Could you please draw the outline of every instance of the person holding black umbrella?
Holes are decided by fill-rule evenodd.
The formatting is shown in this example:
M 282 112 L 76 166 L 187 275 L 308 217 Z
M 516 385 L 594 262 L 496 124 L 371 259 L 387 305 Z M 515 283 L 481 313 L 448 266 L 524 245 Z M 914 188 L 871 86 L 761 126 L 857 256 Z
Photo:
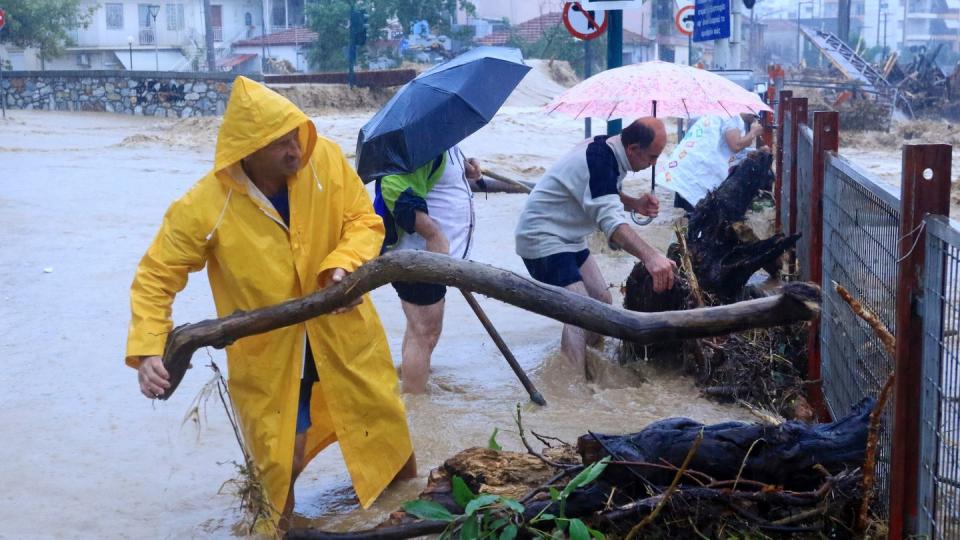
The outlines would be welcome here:
M 646 169 L 656 162 L 666 143 L 666 132 L 662 121 L 655 118 L 641 118 L 626 127 L 619 136 L 596 136 L 580 144 L 545 172 L 530 195 L 520 216 L 516 230 L 516 250 L 534 279 L 611 304 L 612 298 L 600 269 L 587 247 L 586 237 L 599 228 L 612 246 L 623 249 L 641 260 L 652 277 L 656 292 L 672 289 L 676 264 L 648 244 L 634 231 L 624 209 L 654 218 L 659 212 L 659 202 L 653 193 L 635 199 L 621 193 L 622 182 L 628 172 Z M 568 360 L 585 371 L 587 341 L 599 341 L 599 336 L 589 336 L 584 329 L 564 324 L 560 347 Z
M 476 159 L 466 159 L 460 147 L 456 145 L 411 173 L 387 175 L 377 183 L 375 207 L 379 210 L 387 228 L 385 250 L 400 249 L 424 250 L 466 259 L 469 255 L 475 222 L 471 182 L 480 180 L 482 172 Z M 417 394 L 425 393 L 431 356 L 442 331 L 446 287 L 438 284 L 410 282 L 394 282 L 407 322 L 402 345 L 402 392 Z

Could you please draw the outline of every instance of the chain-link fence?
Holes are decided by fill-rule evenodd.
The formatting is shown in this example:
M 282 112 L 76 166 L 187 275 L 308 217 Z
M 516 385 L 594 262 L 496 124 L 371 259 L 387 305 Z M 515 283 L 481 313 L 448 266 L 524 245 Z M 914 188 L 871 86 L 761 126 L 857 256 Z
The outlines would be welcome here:
M 856 316 L 829 284 L 837 282 L 848 290 L 868 309 L 878 315 L 888 330 L 895 333 L 894 320 L 897 282 L 897 248 L 900 226 L 900 204 L 898 197 L 870 178 L 867 173 L 841 157 L 827 155 L 823 197 L 823 277 L 824 289 L 821 324 L 822 388 L 833 417 L 843 416 L 856 404 L 867 396 L 875 397 L 893 369 L 893 360 L 885 351 L 879 339 L 871 329 Z M 885 412 L 878 447 L 877 479 L 878 499 L 886 510 L 889 481 L 891 445 L 890 433 L 892 404 L 891 399 Z
M 960 539 L 960 224 L 941 216 L 930 216 L 925 220 L 926 234 L 925 272 L 923 278 L 923 333 L 924 337 L 921 392 L 922 410 L 920 426 L 921 444 L 920 460 L 918 533 L 923 537 L 934 539 Z

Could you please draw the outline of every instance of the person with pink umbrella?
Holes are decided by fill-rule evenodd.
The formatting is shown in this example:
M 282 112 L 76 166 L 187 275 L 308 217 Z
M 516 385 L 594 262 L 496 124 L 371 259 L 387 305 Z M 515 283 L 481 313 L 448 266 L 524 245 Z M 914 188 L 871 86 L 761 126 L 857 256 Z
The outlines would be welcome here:
M 659 213 L 659 202 L 653 193 L 636 198 L 621 195 L 622 183 L 628 173 L 645 169 L 654 164 L 665 146 L 667 137 L 663 122 L 654 118 L 642 118 L 633 122 L 618 135 L 594 137 L 579 144 L 544 173 L 527 199 L 515 232 L 516 250 L 534 279 L 610 304 L 612 299 L 600 269 L 587 247 L 587 236 L 599 229 L 613 246 L 624 250 L 641 260 L 653 278 L 654 289 L 659 292 L 672 288 L 676 264 L 645 242 L 631 226 L 624 208 L 653 218 Z M 561 340 L 561 349 L 567 359 L 580 369 L 585 369 L 586 345 L 600 339 L 575 326 L 564 325 Z

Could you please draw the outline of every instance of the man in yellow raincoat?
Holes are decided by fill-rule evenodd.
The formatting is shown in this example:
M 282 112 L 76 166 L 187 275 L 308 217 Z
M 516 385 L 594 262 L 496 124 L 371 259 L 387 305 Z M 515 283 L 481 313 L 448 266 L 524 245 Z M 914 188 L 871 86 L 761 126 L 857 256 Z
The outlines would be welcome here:
M 175 295 L 185 287 L 188 274 L 206 266 L 219 317 L 241 310 L 251 310 L 307 295 L 345 276 L 379 253 L 385 231 L 361 182 L 334 142 L 317 136 L 314 124 L 288 100 L 255 82 L 240 76 L 235 82 L 218 136 L 213 170 L 168 209 L 159 232 L 139 265 L 131 290 L 131 317 L 125 363 L 137 369 L 141 390 L 149 398 L 163 394 L 169 383 L 160 358 L 171 326 L 171 308 Z M 394 478 L 416 475 L 403 403 L 397 394 L 397 377 L 380 320 L 368 297 L 359 304 L 300 324 L 240 339 L 227 348 L 229 386 L 241 428 L 268 498 L 272 520 L 284 527 L 293 506 L 293 483 L 305 464 L 331 443 L 338 440 L 360 504 L 367 508 Z

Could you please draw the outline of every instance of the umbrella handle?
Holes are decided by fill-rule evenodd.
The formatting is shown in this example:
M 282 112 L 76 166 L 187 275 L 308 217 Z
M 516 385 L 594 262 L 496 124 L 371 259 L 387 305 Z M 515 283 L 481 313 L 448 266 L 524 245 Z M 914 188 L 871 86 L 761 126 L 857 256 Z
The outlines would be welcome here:
M 653 217 L 641 217 L 641 215 L 635 211 L 630 211 L 631 218 L 637 225 L 644 226 L 649 224 L 653 221 Z

